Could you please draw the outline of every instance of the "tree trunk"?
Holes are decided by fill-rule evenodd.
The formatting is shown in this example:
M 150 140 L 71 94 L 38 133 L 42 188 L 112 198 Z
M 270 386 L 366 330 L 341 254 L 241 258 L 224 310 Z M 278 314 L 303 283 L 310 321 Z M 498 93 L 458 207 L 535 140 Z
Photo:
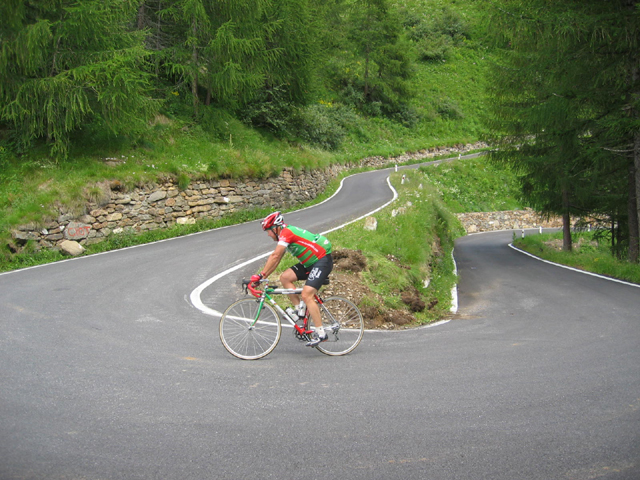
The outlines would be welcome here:
M 137 19 L 137 29 L 140 30 L 144 29 L 145 25 L 145 16 L 146 14 L 145 9 L 145 5 L 144 1 L 142 1 L 139 6 L 138 10 Z
M 640 233 L 640 132 L 635 132 L 634 136 L 633 157 L 633 166 L 635 173 L 633 177 L 635 185 L 635 215 L 630 210 L 630 217 L 634 215 L 636 227 L 636 236 L 635 240 L 636 250 L 636 256 L 634 262 L 638 263 L 638 256 L 637 249 L 640 248 L 638 244 Z M 638 112 L 634 110 L 634 115 L 638 117 Z M 629 222 L 631 226 L 631 217 Z
M 162 25 L 162 19 L 159 14 L 157 18 L 156 31 L 156 42 L 155 49 L 158 53 L 161 49 L 161 42 L 160 37 L 161 39 Z M 155 59 L 155 74 L 158 78 L 160 71 L 160 55 L 154 55 Z M 158 5 L 158 12 L 162 11 L 163 7 L 162 1 L 160 1 Z
M 633 167 L 635 170 L 635 174 L 633 178 L 635 185 L 635 214 L 629 209 L 629 218 L 630 240 L 629 253 L 630 261 L 638 263 L 638 256 L 640 229 L 640 131 L 635 131 L 633 141 Z M 634 50 L 631 56 L 631 84 L 636 86 L 640 76 L 640 57 Z M 628 6 L 631 12 L 635 11 L 638 1 L 636 0 L 628 0 Z M 633 107 L 630 114 L 634 119 L 638 119 L 640 113 Z M 635 223 L 635 239 L 632 238 L 632 223 Z M 635 257 L 632 261 L 631 256 L 632 247 L 635 251 Z M 636 91 L 632 93 L 632 97 L 637 97 L 640 92 Z M 633 215 L 635 222 L 630 219 Z
M 571 221 L 569 203 L 569 190 L 565 187 L 562 191 L 563 215 L 562 214 L 563 232 L 563 251 L 572 251 Z
M 639 253 L 639 219 L 637 214 L 638 212 L 637 185 L 637 169 L 632 162 L 629 167 L 629 188 L 628 211 L 629 244 L 628 257 L 628 261 L 632 263 L 638 263 Z
M 193 100 L 194 116 L 197 117 L 199 112 L 198 111 L 198 105 L 199 101 L 198 96 L 198 54 L 195 40 L 192 49 L 193 76 L 192 79 L 192 92 Z M 195 19 L 192 24 L 192 30 L 194 39 L 197 37 L 197 25 Z
M 369 84 L 368 86 L 369 79 L 369 72 L 370 52 L 370 48 L 371 47 L 367 46 L 365 56 L 365 64 L 364 83 L 365 81 L 364 90 L 364 101 L 366 102 L 368 101 L 369 91 Z

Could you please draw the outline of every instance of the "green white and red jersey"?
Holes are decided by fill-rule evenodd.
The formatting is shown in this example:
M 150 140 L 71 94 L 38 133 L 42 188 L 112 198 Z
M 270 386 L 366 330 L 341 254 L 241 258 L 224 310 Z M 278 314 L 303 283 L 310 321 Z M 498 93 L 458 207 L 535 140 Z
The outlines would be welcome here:
M 299 260 L 306 268 L 312 265 L 322 258 L 331 253 L 331 242 L 325 237 L 294 226 L 285 225 L 278 238 L 278 244 L 285 246 L 290 253 L 299 259 Z

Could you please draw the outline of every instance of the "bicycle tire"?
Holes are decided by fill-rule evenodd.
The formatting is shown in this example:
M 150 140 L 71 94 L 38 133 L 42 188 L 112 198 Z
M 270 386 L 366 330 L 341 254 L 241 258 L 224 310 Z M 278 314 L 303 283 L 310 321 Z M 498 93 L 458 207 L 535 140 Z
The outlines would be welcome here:
M 248 360 L 255 360 L 265 356 L 275 349 L 281 336 L 281 324 L 279 315 L 271 306 L 264 304 L 258 320 L 251 328 L 260 306 L 259 302 L 253 299 L 244 298 L 234 303 L 227 308 L 221 318 L 219 328 L 220 338 L 225 349 L 237 358 Z
M 361 313 L 355 304 L 343 297 L 334 296 L 323 300 L 323 302 L 320 306 L 322 320 L 325 331 L 329 336 L 328 340 L 319 344 L 316 348 L 321 352 L 327 355 L 336 356 L 344 355 L 354 350 L 358 345 L 362 339 L 364 332 L 364 321 Z M 339 323 L 339 329 L 331 328 L 336 325 L 335 322 Z

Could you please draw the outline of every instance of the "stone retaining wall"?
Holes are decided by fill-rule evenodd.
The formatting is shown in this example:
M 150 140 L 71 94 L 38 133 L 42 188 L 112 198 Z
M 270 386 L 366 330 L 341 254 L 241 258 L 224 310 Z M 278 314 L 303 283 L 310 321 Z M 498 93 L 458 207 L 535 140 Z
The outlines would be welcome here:
M 42 248 L 54 248 L 66 240 L 74 240 L 85 246 L 99 242 L 111 235 L 129 231 L 137 233 L 166 227 L 179 223 L 193 223 L 202 218 L 219 219 L 228 214 L 250 208 L 271 206 L 283 209 L 313 199 L 326 188 L 327 182 L 336 177 L 341 167 L 331 167 L 324 170 L 300 173 L 285 169 L 279 177 L 271 179 L 239 181 L 233 180 L 195 181 L 182 191 L 174 181 L 168 181 L 162 184 L 136 188 L 131 191 L 120 191 L 120 185 L 116 182 L 101 185 L 107 199 L 100 204 L 91 201 L 85 205 L 86 214 L 78 216 L 62 212 L 57 219 L 41 227 L 30 225 L 21 226 L 12 234 L 16 244 L 35 239 Z
M 562 227 L 562 219 L 558 217 L 547 219 L 543 218 L 530 209 L 515 211 L 485 212 L 464 213 L 457 214 L 458 218 L 464 226 L 467 233 L 472 233 L 510 229 L 522 229 L 543 227 L 544 228 L 558 228 Z
M 486 144 L 479 143 L 443 148 L 435 148 L 402 155 L 394 158 L 376 157 L 365 158 L 356 165 L 335 165 L 325 169 L 308 172 L 297 172 L 286 168 L 277 178 L 246 180 L 193 181 L 185 190 L 180 190 L 176 181 L 170 180 L 161 184 L 135 187 L 132 191 L 124 191 L 118 182 L 100 184 L 104 200 L 100 203 L 88 202 L 85 206 L 83 215 L 75 215 L 61 210 L 57 219 L 47 222 L 44 226 L 32 224 L 22 225 L 12 232 L 13 242 L 9 247 L 16 253 L 29 240 L 35 241 L 40 248 L 59 248 L 64 241 L 72 240 L 84 245 L 100 242 L 109 236 L 127 231 L 136 232 L 165 228 L 177 223 L 192 223 L 201 218 L 219 219 L 228 214 L 249 208 L 266 207 L 285 209 L 313 199 L 326 188 L 327 183 L 338 176 L 342 170 L 362 166 L 377 167 L 391 163 L 401 164 L 456 153 L 462 154 L 472 150 L 486 148 Z

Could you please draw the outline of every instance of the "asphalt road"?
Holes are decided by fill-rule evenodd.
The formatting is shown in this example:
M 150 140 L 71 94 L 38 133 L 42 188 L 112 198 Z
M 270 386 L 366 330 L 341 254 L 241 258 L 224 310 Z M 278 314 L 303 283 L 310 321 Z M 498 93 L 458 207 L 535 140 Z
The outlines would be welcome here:
M 640 289 L 544 264 L 508 248 L 511 232 L 469 236 L 458 240 L 455 253 L 460 276 L 458 315 L 445 325 L 402 332 L 369 332 L 352 355 L 334 358 L 305 347 L 287 331 L 273 354 L 253 363 L 231 357 L 218 342 L 217 319 L 193 307 L 191 293 L 213 277 L 272 249 L 273 245 L 254 222 L 141 247 L 0 275 L 0 479 L 234 479 L 257 478 L 297 479 L 332 478 L 365 479 L 640 479 Z M 381 206 L 393 198 L 384 171 L 350 177 L 336 197 L 311 210 L 288 214 L 287 221 L 314 230 L 327 230 Z M 259 262 L 241 268 L 209 285 L 198 296 L 203 304 L 218 310 L 240 295 L 238 280 L 259 268 Z

